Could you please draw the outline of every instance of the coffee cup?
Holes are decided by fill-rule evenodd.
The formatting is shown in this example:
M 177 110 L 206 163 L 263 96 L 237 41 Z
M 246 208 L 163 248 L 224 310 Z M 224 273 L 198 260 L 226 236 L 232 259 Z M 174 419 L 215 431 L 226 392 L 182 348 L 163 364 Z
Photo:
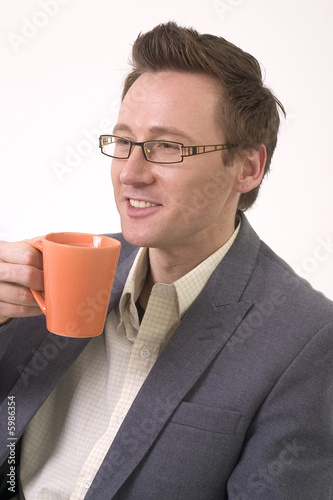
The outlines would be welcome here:
M 35 299 L 46 318 L 46 326 L 49 331 L 56 334 L 69 337 L 92 337 L 100 335 L 103 330 L 116 269 L 121 245 L 118 240 L 105 236 L 83 233 L 62 232 L 54 233 L 29 241 L 32 246 L 43 253 L 44 292 L 30 289 Z

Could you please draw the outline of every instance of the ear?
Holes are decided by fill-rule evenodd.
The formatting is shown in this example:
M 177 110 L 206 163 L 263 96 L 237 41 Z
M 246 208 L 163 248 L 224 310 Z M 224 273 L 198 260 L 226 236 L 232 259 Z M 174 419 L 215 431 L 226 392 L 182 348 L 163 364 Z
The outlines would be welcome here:
M 245 193 L 250 191 L 259 185 L 263 177 L 267 156 L 266 148 L 263 143 L 257 148 L 250 148 L 242 153 L 242 160 L 240 164 L 239 172 L 235 180 L 235 190 L 240 193 Z

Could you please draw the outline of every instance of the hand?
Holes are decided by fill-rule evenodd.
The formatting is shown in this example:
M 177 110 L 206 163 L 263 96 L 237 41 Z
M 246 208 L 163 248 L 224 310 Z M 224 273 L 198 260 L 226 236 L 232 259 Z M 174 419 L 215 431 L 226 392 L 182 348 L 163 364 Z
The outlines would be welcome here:
M 23 317 L 40 315 L 41 311 L 31 293 L 30 288 L 41 291 L 44 289 L 42 265 L 42 254 L 26 241 L 12 243 L 8 242 L 0 241 L 0 324 L 5 323 L 8 319 L 16 317 Z

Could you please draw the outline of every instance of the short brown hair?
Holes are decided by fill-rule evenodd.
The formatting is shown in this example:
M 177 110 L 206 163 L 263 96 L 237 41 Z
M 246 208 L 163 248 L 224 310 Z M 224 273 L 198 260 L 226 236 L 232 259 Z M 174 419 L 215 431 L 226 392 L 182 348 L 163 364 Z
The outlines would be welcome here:
M 208 34 L 200 34 L 194 29 L 181 27 L 172 21 L 157 26 L 149 32 L 139 35 L 134 44 L 132 51 L 132 72 L 126 77 L 122 97 L 124 98 L 128 90 L 140 75 L 146 72 L 158 72 L 170 70 L 185 72 L 206 74 L 216 78 L 221 83 L 222 89 L 221 95 L 223 106 L 220 114 L 226 142 L 239 145 L 236 149 L 230 149 L 224 152 L 224 160 L 227 165 L 231 163 L 237 153 L 264 144 L 267 150 L 267 158 L 264 175 L 269 171 L 272 156 L 276 146 L 280 122 L 279 108 L 285 116 L 285 111 L 282 105 L 269 89 L 263 85 L 261 68 L 257 60 L 252 56 L 223 38 Z M 250 207 L 257 198 L 260 185 L 251 191 L 240 195 L 238 208 L 244 211 Z

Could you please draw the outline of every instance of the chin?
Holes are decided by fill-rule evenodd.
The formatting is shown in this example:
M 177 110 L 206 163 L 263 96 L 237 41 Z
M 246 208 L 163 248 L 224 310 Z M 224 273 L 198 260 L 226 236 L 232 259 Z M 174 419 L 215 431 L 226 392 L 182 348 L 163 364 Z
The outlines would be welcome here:
M 122 228 L 122 233 L 126 241 L 131 244 L 138 247 L 149 247 L 150 245 L 150 239 L 146 236 L 135 231 L 126 230 L 126 228 Z

